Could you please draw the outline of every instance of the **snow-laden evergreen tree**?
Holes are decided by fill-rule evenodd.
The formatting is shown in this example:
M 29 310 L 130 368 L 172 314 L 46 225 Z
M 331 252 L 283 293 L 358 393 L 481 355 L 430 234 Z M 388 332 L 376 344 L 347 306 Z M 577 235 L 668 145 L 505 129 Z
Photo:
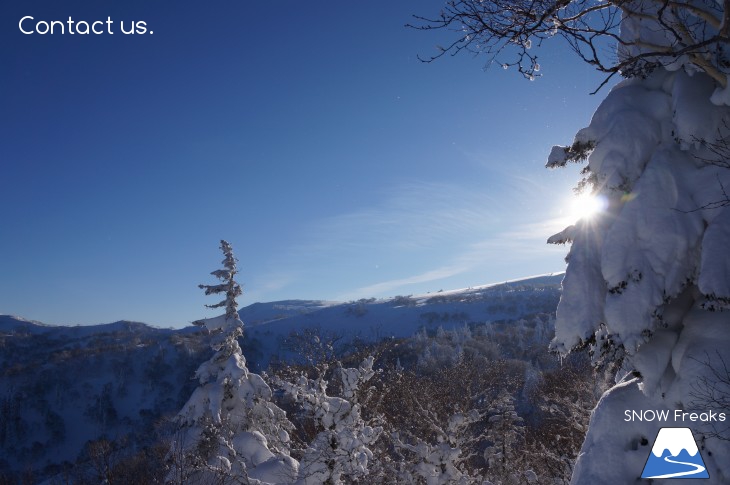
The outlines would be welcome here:
M 708 411 L 712 404 L 693 399 L 693 384 L 712 378 L 711 369 L 730 357 L 730 315 L 725 311 L 730 297 L 730 208 L 716 203 L 727 199 L 725 188 L 730 185 L 729 159 L 711 148 L 728 142 L 730 115 L 728 89 L 695 59 L 697 55 L 678 57 L 672 65 L 659 66 L 644 78 L 630 78 L 618 84 L 601 104 L 588 127 L 580 131 L 571 147 L 554 147 L 547 166 L 561 166 L 570 160 L 587 159 L 585 185 L 606 202 L 606 209 L 595 218 L 582 220 L 552 238 L 550 242 L 572 241 L 552 348 L 564 353 L 576 348 L 589 347 L 598 361 L 618 364 L 617 385 L 606 393 L 596 407 L 573 477 L 573 483 L 630 483 L 641 471 L 660 425 L 657 421 L 625 423 L 620 416 L 626 410 Z M 675 426 L 691 426 L 704 451 L 703 456 L 710 476 L 720 484 L 730 481 L 730 443 L 712 436 L 711 423 L 672 421 Z M 622 23 L 621 37 L 633 42 L 619 50 L 619 56 L 636 56 L 646 52 L 640 43 L 646 38 L 659 45 L 666 45 L 668 35 L 655 8 L 647 17 L 626 17 Z M 696 16 L 685 34 L 700 39 L 714 35 L 715 26 Z M 718 59 L 725 59 L 725 45 L 709 44 L 705 54 L 711 68 Z M 727 31 L 730 12 L 726 10 L 721 25 Z M 727 61 L 721 61 L 720 72 L 726 81 Z M 621 462 L 622 468 L 607 465 Z M 690 4 L 707 9 L 697 1 Z
M 449 0 L 447 7 L 423 28 L 456 27 L 458 38 L 442 52 L 469 50 L 508 57 L 502 64 L 515 66 L 531 79 L 539 68 L 535 48 L 555 36 L 565 38 L 580 57 L 603 71 L 626 76 L 609 93 L 586 128 L 579 132 L 571 145 L 555 147 L 548 157 L 549 168 L 587 160 L 581 188 L 604 200 L 605 209 L 595 217 L 585 218 L 549 239 L 553 243 L 571 243 L 552 349 L 564 354 L 576 349 L 590 348 L 597 361 L 617 367 L 616 386 L 606 392 L 593 413 L 586 438 L 573 475 L 572 484 L 629 484 L 637 481 L 662 422 L 655 421 L 624 422 L 624 410 L 652 410 L 710 411 L 714 402 L 697 398 L 696 384 L 716 380 L 727 372 L 722 363 L 730 361 L 730 199 L 727 194 L 730 182 L 730 124 L 730 2 L 702 0 L 676 1 L 659 0 L 538 2 L 521 3 L 510 0 Z M 717 437 L 711 423 L 672 421 L 668 424 L 692 427 L 713 483 L 730 483 L 730 436 Z M 608 40 L 619 48 L 613 52 L 601 43 Z
M 210 273 L 221 281 L 214 285 L 199 285 L 208 294 L 223 294 L 225 299 L 209 308 L 225 307 L 226 313 L 220 316 L 193 322 L 211 333 L 211 346 L 215 354 L 198 368 L 196 376 L 200 383 L 177 417 L 181 429 L 176 435 L 169 458 L 171 465 L 168 483 L 236 483 L 267 484 L 290 483 L 297 476 L 298 463 L 289 456 L 289 432 L 292 427 L 284 412 L 271 401 L 272 391 L 260 376 L 248 370 L 238 340 L 244 328 L 238 314 L 236 298 L 243 293 L 236 280 L 237 268 L 231 245 L 222 240 L 220 247 L 224 255 L 223 268 Z
M 358 400 L 358 394 L 363 385 L 374 376 L 373 357 L 368 357 L 356 368 L 340 368 L 338 373 L 342 386 L 342 397 L 331 396 L 327 394 L 328 383 L 322 372 L 316 380 L 301 376 L 295 383 L 280 381 L 281 386 L 287 394 L 303 407 L 305 412 L 312 418 L 317 429 L 317 435 L 304 451 L 300 464 L 297 485 L 337 485 L 351 483 L 356 480 L 366 478 L 370 461 L 374 458 L 369 446 L 378 439 L 382 431 L 382 427 L 369 425 L 363 418 Z
M 730 113 L 720 88 L 710 76 L 691 66 L 680 63 L 671 70 L 659 67 L 645 79 L 629 79 L 618 84 L 599 107 L 589 126 L 578 133 L 572 147 L 556 147 L 549 158 L 548 166 L 560 166 L 572 158 L 587 157 L 586 181 L 596 196 L 605 199 L 607 209 L 595 218 L 582 220 L 552 238 L 551 242 L 572 241 L 561 301 L 558 308 L 553 348 L 563 353 L 589 346 L 597 361 L 619 366 L 616 387 L 608 391 L 597 405 L 574 475 L 573 483 L 619 483 L 640 473 L 650 451 L 637 443 L 650 443 L 661 425 L 656 422 L 623 423 L 621 415 L 625 409 L 707 410 L 709 404 L 693 400 L 693 383 L 712 377 L 708 371 L 730 357 L 730 315 L 723 309 L 730 297 L 730 259 L 726 248 L 730 239 L 730 210 L 714 203 L 725 198 L 725 189 L 730 183 L 730 171 L 706 147 L 727 138 Z M 692 426 L 705 447 L 704 457 L 710 476 L 730 480 L 730 448 L 727 441 L 703 438 L 708 431 L 704 423 L 678 423 Z M 628 20 L 623 35 L 638 35 L 651 27 Z M 625 467 L 607 467 L 607 463 L 624 462 Z M 711 361 L 708 367 L 699 362 L 707 357 Z

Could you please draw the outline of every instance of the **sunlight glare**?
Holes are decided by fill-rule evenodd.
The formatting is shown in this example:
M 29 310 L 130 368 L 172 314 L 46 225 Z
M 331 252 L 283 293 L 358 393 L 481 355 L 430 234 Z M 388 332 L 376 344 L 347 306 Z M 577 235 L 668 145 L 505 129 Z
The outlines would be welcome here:
M 600 195 L 596 195 L 586 192 L 573 198 L 571 202 L 571 219 L 576 221 L 580 219 L 589 220 L 601 212 L 606 209 L 607 203 L 605 198 Z

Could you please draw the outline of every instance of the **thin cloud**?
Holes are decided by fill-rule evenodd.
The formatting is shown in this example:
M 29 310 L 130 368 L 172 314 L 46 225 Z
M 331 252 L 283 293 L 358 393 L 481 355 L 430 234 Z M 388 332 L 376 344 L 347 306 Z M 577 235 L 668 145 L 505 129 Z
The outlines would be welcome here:
M 276 262 L 276 266 L 288 266 L 289 278 L 272 277 L 257 285 L 260 290 L 255 295 L 278 293 L 281 289 L 299 287 L 304 279 L 321 278 L 338 278 L 339 294 L 331 293 L 326 297 L 343 300 L 421 291 L 425 284 L 451 279 L 452 284 L 461 275 L 472 280 L 479 274 L 505 273 L 504 268 L 511 264 L 518 274 L 504 275 L 509 278 L 518 277 L 520 272 L 535 273 L 527 267 L 552 254 L 565 255 L 565 248 L 546 245 L 547 238 L 567 226 L 565 218 L 551 217 L 557 209 L 546 202 L 554 199 L 536 189 L 528 196 L 521 190 L 510 191 L 511 182 L 506 183 L 500 191 L 491 194 L 483 188 L 466 188 L 462 185 L 423 182 L 394 185 L 385 190 L 381 202 L 366 208 L 319 220 L 309 226 L 309 230 Z M 380 281 L 359 281 L 356 273 L 343 282 L 337 268 L 350 265 L 363 269 L 363 261 L 373 264 L 386 261 L 392 272 Z M 301 260 L 316 261 L 320 266 L 318 273 L 302 272 Z M 401 272 L 392 273 L 399 261 L 403 262 Z M 416 262 L 420 260 L 424 262 L 419 269 Z
M 546 244 L 547 237 L 552 234 L 551 229 L 560 227 L 562 219 L 556 219 L 541 223 L 525 223 L 489 238 L 469 245 L 467 249 L 454 257 L 450 263 L 431 270 L 410 276 L 388 280 L 358 288 L 343 295 L 338 299 L 349 300 L 369 296 L 383 296 L 401 293 L 411 285 L 434 282 L 469 272 L 482 269 L 486 270 L 494 261 L 494 255 L 499 254 L 500 263 L 505 264 L 527 262 L 547 253 L 565 253 L 565 248 L 552 246 Z
M 499 210 L 493 198 L 481 191 L 465 189 L 461 186 L 435 183 L 409 183 L 392 187 L 385 196 L 383 202 L 373 207 L 325 219 L 314 225 L 309 235 L 309 240 L 298 249 L 309 254 L 313 252 L 338 253 L 372 247 L 408 249 L 428 247 L 456 238 L 472 237 L 480 233 L 499 217 Z
M 438 268 L 427 272 L 403 278 L 386 281 L 363 287 L 352 291 L 340 296 L 338 299 L 343 300 L 350 300 L 361 297 L 365 295 L 379 295 L 390 294 L 397 289 L 411 285 L 431 282 L 440 280 L 457 275 L 464 272 L 467 268 L 456 265 L 455 266 Z

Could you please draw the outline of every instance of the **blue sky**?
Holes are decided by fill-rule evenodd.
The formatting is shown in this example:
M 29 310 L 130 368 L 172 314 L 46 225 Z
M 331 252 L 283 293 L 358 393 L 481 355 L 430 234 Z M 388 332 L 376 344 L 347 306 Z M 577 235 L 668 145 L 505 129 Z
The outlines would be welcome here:
M 291 298 L 344 300 L 466 287 L 564 269 L 565 248 L 548 247 L 543 241 L 564 223 L 579 170 L 549 171 L 542 167 L 552 144 L 570 143 L 576 130 L 586 125 L 605 92 L 589 97 L 602 78 L 580 62 L 558 41 L 539 53 L 544 76 L 533 83 L 522 79 L 514 70 L 484 69 L 486 58 L 459 56 L 424 65 L 416 56 L 432 54 L 444 36 L 404 28 L 412 13 L 438 13 L 440 0 L 315 1 L 76 1 L 27 0 L 2 2 L 0 33 L 0 312 L 58 324 L 86 324 L 128 319 L 175 327 L 210 314 L 202 305 L 213 302 L 197 288 L 220 263 L 219 239 L 231 241 L 239 259 L 245 294 L 241 304 Z M 18 30 L 19 19 L 66 20 L 70 14 L 74 20 L 146 21 L 153 35 L 24 35 Z

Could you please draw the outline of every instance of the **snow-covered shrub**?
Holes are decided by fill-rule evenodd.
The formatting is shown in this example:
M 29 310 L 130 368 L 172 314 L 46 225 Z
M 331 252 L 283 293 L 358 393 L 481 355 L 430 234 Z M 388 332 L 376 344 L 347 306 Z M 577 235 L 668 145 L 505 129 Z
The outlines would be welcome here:
M 316 433 L 312 441 L 308 443 L 302 453 L 297 484 L 301 485 L 338 484 L 350 483 L 368 475 L 373 454 L 370 448 L 380 436 L 383 427 L 370 425 L 363 419 L 358 396 L 363 387 L 375 374 L 373 367 L 374 357 L 366 357 L 357 368 L 339 368 L 337 373 L 342 387 L 342 397 L 328 395 L 328 383 L 323 372 L 313 380 L 301 374 L 293 383 L 279 379 L 278 383 L 289 397 L 301 406 L 306 416 L 312 420 Z
M 483 332 L 475 334 L 469 326 L 465 325 L 448 331 L 442 327 L 438 327 L 434 335 L 429 335 L 425 328 L 420 330 L 414 337 L 407 342 L 408 350 L 416 356 L 416 364 L 420 372 L 427 374 L 432 374 L 445 367 L 453 366 L 465 358 L 472 359 L 476 358 L 485 361 L 495 360 L 499 358 L 500 354 L 499 350 L 492 338 Z
M 338 342 L 343 339 L 342 335 L 331 331 L 323 330 L 318 327 L 309 327 L 296 331 L 292 331 L 282 342 L 281 349 L 286 352 L 286 360 L 293 364 L 300 364 L 305 363 L 311 367 L 315 368 L 321 365 L 336 361 L 338 352 L 342 350 L 338 348 Z
M 407 307 L 414 306 L 418 303 L 411 295 L 397 295 L 391 299 L 391 304 L 396 307 L 406 306 Z

